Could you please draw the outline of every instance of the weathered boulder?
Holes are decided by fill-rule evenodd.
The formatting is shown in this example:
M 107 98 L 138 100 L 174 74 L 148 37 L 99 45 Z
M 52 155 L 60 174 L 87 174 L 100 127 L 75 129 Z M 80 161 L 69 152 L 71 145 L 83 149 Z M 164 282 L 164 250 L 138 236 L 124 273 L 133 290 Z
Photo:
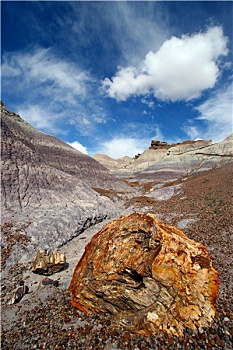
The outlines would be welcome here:
M 66 262 L 66 258 L 65 255 L 59 252 L 55 252 L 39 250 L 36 256 L 33 260 L 32 265 L 32 271 L 39 274 L 46 275 L 51 275 L 61 270 L 64 266 Z
M 215 314 L 219 283 L 217 271 L 213 267 L 207 249 L 201 244 L 189 239 L 182 231 L 175 227 L 169 226 L 161 222 L 152 214 L 145 214 L 135 213 L 111 222 L 95 235 L 86 247 L 85 252 L 75 268 L 69 289 L 72 294 L 72 304 L 85 312 L 93 314 L 102 314 L 110 317 L 113 324 L 143 335 L 149 335 L 163 331 L 180 336 L 185 328 L 193 329 L 211 326 Z

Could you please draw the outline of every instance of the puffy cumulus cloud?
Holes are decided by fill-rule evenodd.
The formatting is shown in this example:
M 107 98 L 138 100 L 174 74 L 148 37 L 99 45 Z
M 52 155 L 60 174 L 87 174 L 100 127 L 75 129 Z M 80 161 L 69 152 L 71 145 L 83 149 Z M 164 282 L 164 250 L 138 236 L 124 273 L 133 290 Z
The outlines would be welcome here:
M 128 156 L 133 157 L 137 154 L 142 152 L 146 149 L 143 147 L 148 147 L 148 143 L 147 146 L 143 146 L 146 142 L 139 139 L 121 136 L 117 137 L 116 137 L 109 141 L 104 142 L 102 147 L 101 150 L 97 153 L 105 154 L 113 158 L 119 158 L 124 156 Z
M 193 139 L 201 137 L 203 139 L 211 139 L 215 142 L 219 142 L 229 136 L 233 131 L 233 127 L 232 114 L 233 110 L 232 95 L 232 86 L 231 84 L 218 91 L 217 91 L 206 101 L 195 108 L 199 113 L 199 115 L 196 119 L 187 121 L 183 128 L 187 135 Z M 201 120 L 202 124 L 199 124 Z
M 115 135 L 112 139 L 102 142 L 100 146 L 96 148 L 94 153 L 105 154 L 113 158 L 119 158 L 124 156 L 128 156 L 133 157 L 139 153 L 141 153 L 147 149 L 150 145 L 152 139 L 163 139 L 163 136 L 158 126 L 155 126 L 153 135 L 147 135 L 143 138 L 140 137 L 136 131 L 136 134 L 133 130 L 133 125 L 129 126 L 130 132 L 123 134 Z
M 87 155 L 88 155 L 88 152 L 86 147 L 79 143 L 79 141 L 75 141 L 70 143 L 67 142 L 70 146 L 83 153 Z
M 152 78 L 148 75 L 138 72 L 135 67 L 128 67 L 124 68 L 120 67 L 118 71 L 111 81 L 109 78 L 105 78 L 102 84 L 102 89 L 107 93 L 109 97 L 114 98 L 118 101 L 126 101 L 129 96 L 133 95 L 148 94 L 150 87 L 149 81 Z
M 184 34 L 181 38 L 173 37 L 165 42 L 157 52 L 148 52 L 144 60 L 139 68 L 131 66 L 125 68 L 120 66 L 115 76 L 110 79 L 106 77 L 102 82 L 102 89 L 109 97 L 114 98 L 118 101 L 124 101 L 133 95 L 141 95 L 153 93 L 156 98 L 163 100 L 170 100 L 172 101 L 185 100 L 187 101 L 199 97 L 205 89 L 213 88 L 220 74 L 219 65 L 219 57 L 228 55 L 227 42 L 227 38 L 223 35 L 223 31 L 220 26 L 211 27 L 204 33 L 200 33 L 189 36 Z

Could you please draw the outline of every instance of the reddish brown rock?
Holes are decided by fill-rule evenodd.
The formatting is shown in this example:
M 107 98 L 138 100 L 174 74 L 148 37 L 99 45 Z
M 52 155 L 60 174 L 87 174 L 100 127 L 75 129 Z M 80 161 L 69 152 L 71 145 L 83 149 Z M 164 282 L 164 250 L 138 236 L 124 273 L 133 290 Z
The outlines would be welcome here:
M 175 227 L 169 226 L 161 222 L 152 214 L 145 214 L 135 213 L 110 223 L 95 235 L 86 247 L 85 252 L 75 269 L 69 289 L 72 294 L 72 302 L 74 306 L 88 313 L 108 315 L 112 317 L 112 322 L 119 326 L 143 335 L 148 335 L 163 331 L 176 335 L 182 335 L 184 328 L 196 329 L 211 326 L 215 313 L 215 305 L 219 287 L 218 273 L 213 267 L 207 249 L 201 244 L 187 238 L 185 234 Z

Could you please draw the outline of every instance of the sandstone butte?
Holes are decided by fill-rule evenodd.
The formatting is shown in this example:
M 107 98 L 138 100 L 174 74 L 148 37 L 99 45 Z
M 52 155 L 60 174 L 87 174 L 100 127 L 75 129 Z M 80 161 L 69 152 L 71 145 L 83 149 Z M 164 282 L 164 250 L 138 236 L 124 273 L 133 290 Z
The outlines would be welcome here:
M 75 268 L 69 289 L 72 295 L 72 304 L 79 309 L 87 313 L 102 315 L 111 320 L 112 324 L 145 336 L 162 332 L 166 332 L 180 337 L 186 327 L 193 330 L 211 326 L 216 310 L 216 300 L 218 295 L 219 283 L 217 271 L 212 267 L 212 263 L 206 248 L 202 244 L 189 239 L 182 231 L 175 227 L 167 225 L 158 220 L 154 214 L 145 214 L 135 213 L 111 222 L 96 234 L 88 244 L 82 257 Z

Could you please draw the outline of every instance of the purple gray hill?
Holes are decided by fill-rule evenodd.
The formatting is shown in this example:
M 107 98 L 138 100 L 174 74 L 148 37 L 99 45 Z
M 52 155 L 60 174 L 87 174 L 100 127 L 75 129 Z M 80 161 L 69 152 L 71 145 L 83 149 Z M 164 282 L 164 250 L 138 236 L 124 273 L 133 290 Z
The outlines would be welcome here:
M 20 263 L 24 262 L 35 254 L 35 249 L 57 249 L 89 227 L 105 219 L 117 215 L 120 210 L 119 206 L 108 198 L 97 193 L 93 188 L 111 189 L 121 191 L 131 191 L 130 187 L 110 173 L 108 169 L 92 158 L 76 150 L 67 144 L 52 136 L 39 131 L 27 123 L 18 115 L 7 110 L 3 103 L 1 103 L 1 207 L 2 226 L 8 221 L 19 227 L 27 225 L 26 235 L 30 238 L 27 248 L 22 248 Z M 19 253 L 20 244 L 16 244 L 8 261 L 10 265 Z M 25 234 L 24 230 L 20 233 Z

